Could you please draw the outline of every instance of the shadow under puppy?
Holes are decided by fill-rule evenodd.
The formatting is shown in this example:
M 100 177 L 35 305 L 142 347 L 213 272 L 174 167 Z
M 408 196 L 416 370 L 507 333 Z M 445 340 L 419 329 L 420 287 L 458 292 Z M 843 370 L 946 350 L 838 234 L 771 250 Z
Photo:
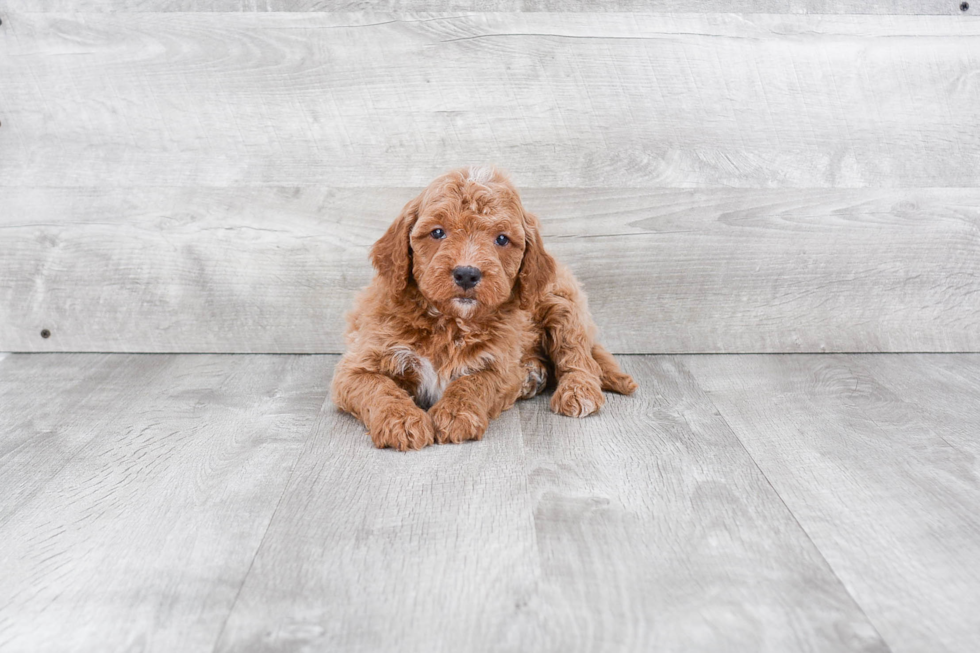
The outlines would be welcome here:
M 586 298 L 573 274 L 544 250 L 537 218 L 524 210 L 518 193 L 507 177 L 494 167 L 457 169 L 436 179 L 410 203 L 373 247 L 370 255 L 378 274 L 358 299 L 348 318 L 347 350 L 337 366 L 331 387 L 335 405 L 362 420 L 377 448 L 418 449 L 430 444 L 480 440 L 492 419 L 521 399 L 535 396 L 549 384 L 555 387 L 550 409 L 566 416 L 583 417 L 598 411 L 604 402 L 603 389 L 630 395 L 637 387 L 632 378 L 623 373 L 609 352 L 595 341 L 596 328 L 587 308 Z

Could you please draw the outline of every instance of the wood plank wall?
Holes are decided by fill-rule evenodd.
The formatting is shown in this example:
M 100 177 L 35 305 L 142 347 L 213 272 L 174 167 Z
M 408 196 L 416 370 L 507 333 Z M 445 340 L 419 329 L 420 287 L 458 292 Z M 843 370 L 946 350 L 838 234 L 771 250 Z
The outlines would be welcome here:
M 724 2 L 543 0 L 347 2 L 215 0 L 204 10 L 189 0 L 0 0 L 0 351 L 341 352 L 344 312 L 371 274 L 366 251 L 405 202 L 433 177 L 453 166 L 491 162 L 510 170 L 530 209 L 542 218 L 548 247 L 578 273 L 588 291 L 605 342 L 616 352 L 979 351 L 980 335 L 980 4 L 962 12 L 959 2 Z

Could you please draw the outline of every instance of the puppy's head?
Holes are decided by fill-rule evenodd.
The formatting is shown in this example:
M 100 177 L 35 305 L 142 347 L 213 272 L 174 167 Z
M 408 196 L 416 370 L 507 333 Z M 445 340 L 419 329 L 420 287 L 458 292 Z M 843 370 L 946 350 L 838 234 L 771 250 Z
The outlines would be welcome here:
M 466 319 L 492 311 L 513 298 L 525 309 L 531 308 L 555 273 L 555 262 L 544 250 L 536 217 L 524 211 L 518 193 L 508 178 L 494 168 L 462 168 L 437 178 L 422 193 L 407 204 L 400 215 L 372 249 L 372 262 L 392 293 L 403 294 L 413 280 L 427 301 L 440 312 Z

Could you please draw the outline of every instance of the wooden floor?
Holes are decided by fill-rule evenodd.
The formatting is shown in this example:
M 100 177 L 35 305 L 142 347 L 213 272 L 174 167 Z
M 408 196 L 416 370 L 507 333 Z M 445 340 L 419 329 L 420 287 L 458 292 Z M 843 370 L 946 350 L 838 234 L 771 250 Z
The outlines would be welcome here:
M 483 442 L 404 453 L 374 450 L 358 422 L 335 411 L 326 396 L 335 356 L 0 354 L 0 651 L 777 651 L 980 651 L 980 354 L 637 356 L 621 359 L 641 385 L 634 398 L 611 397 L 600 415 L 579 421 L 552 415 L 544 398 L 522 403 L 494 423 Z

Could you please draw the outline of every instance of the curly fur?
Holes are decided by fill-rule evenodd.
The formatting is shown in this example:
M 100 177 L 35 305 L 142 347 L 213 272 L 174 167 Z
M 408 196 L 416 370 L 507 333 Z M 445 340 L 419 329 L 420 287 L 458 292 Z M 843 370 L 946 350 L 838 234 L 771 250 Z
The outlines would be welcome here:
M 553 412 L 582 418 L 602 408 L 605 390 L 631 395 L 637 385 L 595 339 L 596 332 L 584 293 L 571 272 L 544 250 L 538 219 L 524 209 L 517 191 L 505 175 L 493 167 L 456 169 L 436 179 L 417 197 L 410 201 L 370 252 L 377 273 L 348 316 L 347 350 L 335 370 L 331 394 L 336 405 L 364 422 L 375 445 L 403 450 L 418 449 L 433 443 L 455 443 L 482 438 L 489 422 L 520 399 L 534 396 L 550 385 L 555 387 L 550 404 Z M 459 266 L 476 267 L 483 275 L 475 287 L 465 290 L 454 282 L 453 270 Z M 431 236 L 437 227 L 445 232 L 445 239 Z M 495 241 L 502 233 L 510 240 L 502 246 Z

